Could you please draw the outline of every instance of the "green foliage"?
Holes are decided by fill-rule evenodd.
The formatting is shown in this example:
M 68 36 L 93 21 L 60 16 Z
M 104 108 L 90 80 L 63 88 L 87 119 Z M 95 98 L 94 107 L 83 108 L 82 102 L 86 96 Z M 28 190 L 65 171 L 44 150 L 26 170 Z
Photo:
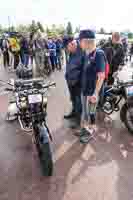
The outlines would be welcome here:
M 29 26 L 28 30 L 29 32 L 33 32 L 33 33 L 37 32 L 38 28 L 38 26 L 34 20 L 32 20 L 32 24 L 30 25 Z
M 39 22 L 37 22 L 37 28 L 42 32 L 44 32 L 44 28 L 42 24 Z
M 104 28 L 101 28 L 99 33 L 101 34 L 105 34 L 105 32 Z
M 61 36 L 65 34 L 65 29 L 63 25 L 57 25 L 53 24 L 52 27 L 48 27 L 48 25 L 46 29 L 44 29 L 43 25 L 39 22 L 37 22 L 37 23 L 33 20 L 31 24 L 28 25 L 20 24 L 18 26 L 14 27 L 15 26 L 10 27 L 10 31 L 16 31 L 20 33 L 28 33 L 26 32 L 32 33 L 36 33 L 39 29 L 39 31 L 44 32 L 50 37 L 50 36 L 54 37 L 52 36 Z M 8 28 L 3 28 L 0 24 L 0 34 L 5 33 L 3 32 L 9 31 Z
M 13 26 L 11 26 L 10 29 L 11 32 L 14 32 L 15 31 L 15 27 Z
M 131 39 L 133 38 L 133 33 L 131 32 L 128 33 L 128 38 Z
M 30 28 L 29 27 L 31 26 L 27 25 L 28 26 L 21 24 L 16 27 L 16 31 L 21 33 L 26 32 L 28 32 Z
M 73 31 L 71 22 L 68 22 L 66 29 L 66 34 L 71 36 L 72 34 L 73 36 Z
M 0 26 L 0 35 L 3 31 L 3 29 L 1 25 Z
M 56 26 L 58 25 L 53 24 L 51 28 L 49 27 L 46 28 L 46 33 L 49 37 L 53 37 L 60 36 L 64 35 L 65 31 L 64 27 L 62 25 Z
M 78 26 L 77 28 L 76 26 L 75 33 L 79 33 L 80 31 L 80 26 Z

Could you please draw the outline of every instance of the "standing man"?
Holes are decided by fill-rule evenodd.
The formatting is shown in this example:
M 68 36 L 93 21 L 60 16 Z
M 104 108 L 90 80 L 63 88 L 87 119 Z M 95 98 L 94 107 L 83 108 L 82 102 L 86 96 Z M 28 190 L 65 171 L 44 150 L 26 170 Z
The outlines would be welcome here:
M 34 47 L 35 56 L 36 70 L 36 75 L 37 77 L 44 76 L 44 69 L 45 65 L 44 67 L 45 59 L 45 52 L 46 50 L 45 41 L 41 35 L 40 33 L 37 33 L 34 40 L 34 45 L 33 43 Z
M 131 43 L 130 52 L 130 63 L 132 61 L 133 51 L 133 43 Z
M 57 62 L 58 70 L 61 70 L 62 66 L 61 65 L 61 56 L 62 44 L 60 39 L 57 39 L 56 42 L 56 57 L 57 61 L 55 62 Z
M 50 38 L 48 41 L 48 47 L 50 54 L 50 59 L 52 67 L 52 69 L 54 72 L 57 67 L 56 51 L 56 45 L 53 39 Z
M 9 42 L 6 36 L 4 34 L 2 41 L 1 47 L 3 55 L 3 63 L 5 68 L 8 67 L 9 67 Z
M 96 121 L 96 108 L 100 94 L 99 94 L 105 78 L 105 63 L 106 65 L 104 52 L 101 50 L 96 49 L 96 44 L 95 33 L 91 30 L 84 30 L 80 32 L 80 46 L 84 51 L 85 49 L 85 61 L 82 76 L 82 126 L 80 134 L 80 142 L 83 143 L 88 143 L 89 141 L 93 136 L 93 132 L 95 131 Z
M 70 119 L 74 118 L 76 121 L 78 126 L 79 124 L 80 126 L 81 113 L 82 109 L 81 100 L 81 77 L 83 68 L 84 56 L 83 52 L 82 51 L 75 40 L 71 37 L 65 37 L 63 41 L 63 45 L 65 48 L 69 56 L 68 60 L 66 62 L 66 71 L 65 76 L 70 94 L 70 96 L 72 103 L 72 110 L 70 113 L 70 114 L 64 116 L 65 119 Z
M 118 70 L 120 65 L 123 65 L 124 61 L 124 50 L 120 39 L 120 34 L 117 32 L 113 32 L 112 35 L 112 40 L 110 40 L 110 41 L 106 43 L 101 47 L 105 53 L 109 64 L 110 66 L 110 71 L 109 73 L 108 84 L 111 85 L 115 82 L 114 81 L 113 74 Z
M 17 38 L 17 36 L 13 35 L 12 35 L 10 39 L 10 48 L 12 55 L 13 53 L 14 61 L 14 70 L 16 70 L 16 69 L 19 64 L 20 58 L 19 59 L 20 53 L 20 46 L 19 42 Z
M 29 61 L 29 42 L 27 36 L 22 36 L 20 42 L 20 51 L 21 61 L 23 65 L 23 66 L 28 67 Z

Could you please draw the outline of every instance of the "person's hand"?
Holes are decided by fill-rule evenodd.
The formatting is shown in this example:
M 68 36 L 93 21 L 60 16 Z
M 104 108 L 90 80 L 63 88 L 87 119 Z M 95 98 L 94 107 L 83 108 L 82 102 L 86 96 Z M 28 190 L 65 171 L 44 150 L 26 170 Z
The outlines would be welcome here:
M 88 96 L 88 100 L 89 102 L 95 104 L 96 102 L 97 104 L 98 98 L 97 94 L 93 94 L 92 96 Z

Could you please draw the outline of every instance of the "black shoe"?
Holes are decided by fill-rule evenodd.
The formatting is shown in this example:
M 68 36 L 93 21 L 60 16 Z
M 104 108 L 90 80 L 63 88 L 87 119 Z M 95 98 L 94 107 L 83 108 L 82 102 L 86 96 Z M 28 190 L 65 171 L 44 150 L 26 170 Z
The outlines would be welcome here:
M 92 133 L 84 128 L 82 130 L 81 128 L 80 139 L 80 143 L 85 144 L 87 144 L 93 137 L 94 139 L 94 137 L 93 133 Z
M 67 115 L 64 115 L 64 119 L 70 119 L 75 117 L 75 112 L 72 111 L 72 112 Z

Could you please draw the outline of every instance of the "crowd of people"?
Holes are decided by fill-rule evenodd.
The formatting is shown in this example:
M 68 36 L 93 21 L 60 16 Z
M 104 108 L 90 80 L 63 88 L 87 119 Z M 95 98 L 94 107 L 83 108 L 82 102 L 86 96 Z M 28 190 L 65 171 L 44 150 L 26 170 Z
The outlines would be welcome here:
M 68 115 L 64 115 L 64 119 L 71 119 L 75 121 L 75 127 L 78 127 L 80 124 L 80 130 L 77 134 L 80 138 L 80 142 L 84 143 L 88 143 L 91 138 L 96 130 L 96 117 L 97 107 L 100 99 L 103 93 L 103 89 L 105 85 L 112 85 L 114 81 L 113 74 L 118 70 L 120 66 L 124 65 L 125 57 L 127 60 L 127 53 L 128 47 L 126 41 L 121 39 L 120 33 L 116 32 L 112 33 L 112 38 L 109 38 L 109 40 L 100 43 L 97 49 L 96 37 L 95 32 L 91 30 L 81 30 L 78 38 L 74 38 L 71 36 L 66 36 L 63 38 L 56 37 L 52 38 L 47 38 L 42 36 L 41 33 L 36 33 L 28 35 L 20 35 L 16 37 L 16 35 L 8 36 L 4 35 L 0 43 L 0 47 L 3 55 L 3 61 L 4 67 L 10 69 L 11 62 L 13 62 L 14 70 L 16 70 L 20 63 L 26 68 L 35 61 L 36 69 L 36 77 L 43 77 L 47 72 L 47 75 L 56 69 L 61 71 L 62 67 L 62 50 L 64 50 L 66 57 L 66 68 L 65 77 L 68 88 L 70 94 L 70 98 L 72 103 L 72 111 Z M 131 45 L 131 56 L 133 53 L 133 45 Z
M 36 76 L 42 76 L 46 73 L 49 74 L 56 69 L 61 71 L 62 61 L 62 39 L 59 37 L 51 37 L 49 38 L 43 37 L 43 35 L 39 32 L 35 33 L 27 34 L 18 34 L 14 33 L 10 34 L 4 34 L 1 39 L 0 42 L 0 48 L 3 55 L 3 64 L 5 68 L 10 70 L 12 65 L 13 66 L 15 71 L 20 63 L 21 64 L 25 67 L 28 67 L 29 65 L 33 65 L 33 61 L 35 61 L 36 67 Z
M 96 37 L 95 33 L 91 30 L 82 30 L 79 35 L 78 41 L 71 37 L 64 38 L 64 46 L 66 50 L 68 56 L 67 57 L 66 72 L 65 76 L 69 91 L 72 104 L 72 111 L 68 114 L 63 116 L 65 117 L 63 118 L 75 121 L 75 125 L 71 128 L 76 128 L 80 126 L 80 131 L 75 133 L 80 137 L 80 143 L 88 143 L 90 139 L 94 136 L 94 132 L 96 131 L 96 114 L 99 101 L 102 97 L 105 85 L 112 85 L 114 81 L 113 77 L 114 73 L 118 70 L 120 66 L 124 65 L 125 57 L 126 56 L 124 46 L 122 42 L 120 34 L 118 32 L 114 32 L 111 39 L 108 40 L 110 41 L 106 41 L 97 49 L 96 41 Z

